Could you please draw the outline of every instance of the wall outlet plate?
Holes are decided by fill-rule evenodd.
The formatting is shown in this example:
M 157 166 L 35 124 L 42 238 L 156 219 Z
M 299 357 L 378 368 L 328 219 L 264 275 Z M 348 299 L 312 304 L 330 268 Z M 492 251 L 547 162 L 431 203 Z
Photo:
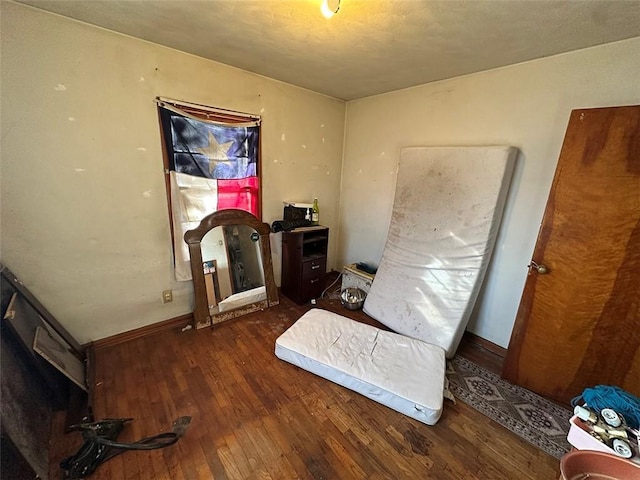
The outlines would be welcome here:
M 173 298 L 172 297 L 172 290 L 166 290 L 162 292 L 163 303 L 168 303 L 172 302 Z

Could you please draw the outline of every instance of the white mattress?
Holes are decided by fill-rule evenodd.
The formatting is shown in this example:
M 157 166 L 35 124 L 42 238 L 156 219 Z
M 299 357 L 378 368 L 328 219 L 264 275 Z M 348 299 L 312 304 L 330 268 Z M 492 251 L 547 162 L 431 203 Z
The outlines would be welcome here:
M 386 244 L 378 270 L 363 307 L 366 313 L 397 332 L 445 348 L 447 358 L 453 357 L 466 327 L 488 265 L 498 231 L 517 153 L 514 147 L 411 147 L 401 151 L 392 216 Z
M 445 380 L 445 357 L 443 348 L 363 324 L 334 313 L 320 309 L 312 309 L 305 314 L 276 340 L 275 352 L 277 357 L 354 391 L 428 425 L 433 425 L 439 420 L 442 411 Z

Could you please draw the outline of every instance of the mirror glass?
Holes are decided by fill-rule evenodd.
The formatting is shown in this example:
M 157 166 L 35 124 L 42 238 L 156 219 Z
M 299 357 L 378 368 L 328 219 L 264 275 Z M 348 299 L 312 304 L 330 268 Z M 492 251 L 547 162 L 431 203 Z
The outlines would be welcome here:
M 206 233 L 201 242 L 202 259 L 205 277 L 205 284 L 209 284 L 207 290 L 207 297 L 210 315 L 240 307 L 265 298 L 265 286 L 263 265 L 259 241 L 259 234 L 255 229 L 247 225 L 238 225 L 218 226 Z
M 201 328 L 249 313 L 268 308 L 279 303 L 277 288 L 274 279 L 270 245 L 270 226 L 266 223 L 261 222 L 253 215 L 243 210 L 225 209 L 213 213 L 204 217 L 196 228 L 185 233 L 184 240 L 188 244 L 195 298 L 194 310 L 193 314 L 196 328 Z

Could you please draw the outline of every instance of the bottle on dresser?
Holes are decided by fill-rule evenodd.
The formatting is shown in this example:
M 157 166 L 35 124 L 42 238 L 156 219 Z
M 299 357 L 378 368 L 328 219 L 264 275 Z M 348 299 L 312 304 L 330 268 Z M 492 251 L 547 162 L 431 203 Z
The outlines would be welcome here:
M 312 224 L 313 225 L 319 225 L 319 211 L 318 200 L 319 199 L 315 198 L 314 199 L 311 218 Z

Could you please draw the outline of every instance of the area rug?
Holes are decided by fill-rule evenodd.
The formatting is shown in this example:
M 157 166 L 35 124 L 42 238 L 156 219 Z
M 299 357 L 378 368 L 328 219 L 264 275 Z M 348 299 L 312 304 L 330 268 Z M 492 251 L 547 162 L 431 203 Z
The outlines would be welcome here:
M 447 377 L 450 382 L 450 390 L 455 397 L 487 416 L 528 442 L 556 458 L 562 457 L 571 447 L 567 440 L 571 411 L 545 399 L 521 387 L 515 386 L 503 380 L 497 375 L 457 355 L 447 365 Z

